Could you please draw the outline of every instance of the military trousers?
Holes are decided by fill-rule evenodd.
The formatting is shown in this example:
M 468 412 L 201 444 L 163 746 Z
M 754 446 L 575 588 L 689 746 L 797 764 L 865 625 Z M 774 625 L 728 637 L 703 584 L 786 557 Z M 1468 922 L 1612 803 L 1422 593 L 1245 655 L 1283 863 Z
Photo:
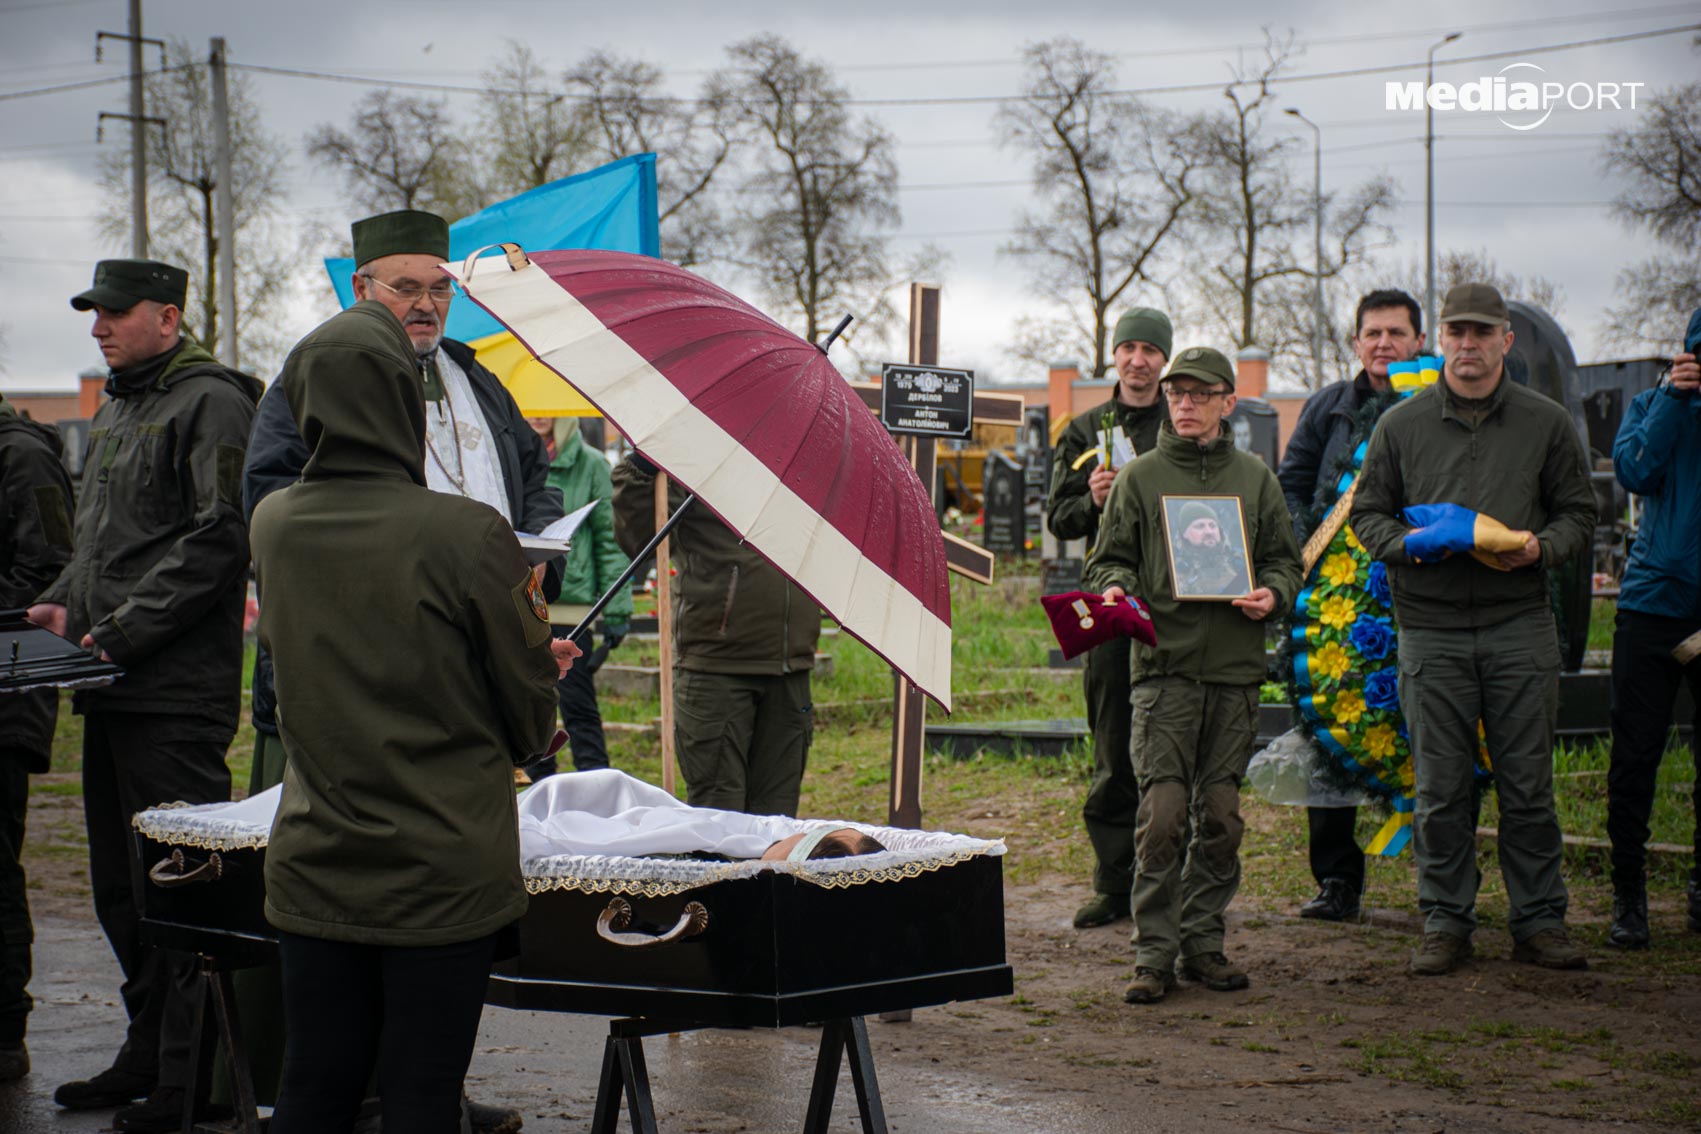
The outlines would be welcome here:
M 1136 965 L 1168 972 L 1178 958 L 1223 950 L 1224 912 L 1237 891 L 1240 878 L 1239 850 L 1245 828 L 1239 810 L 1239 788 L 1250 760 L 1256 729 L 1259 686 L 1201 683 L 1178 677 L 1155 677 L 1133 686 L 1132 747 L 1140 798 L 1135 840 L 1136 872 L 1132 895 Z
M 1534 616 L 1487 627 L 1450 630 L 1402 628 L 1399 643 L 1399 691 L 1411 744 L 1415 776 L 1414 849 L 1419 871 L 1419 904 L 1427 931 L 1468 937 L 1477 926 L 1475 903 L 1478 884 L 1473 789 L 1480 720 L 1493 769 L 1500 810 L 1498 856 L 1510 906 L 1509 928 L 1519 942 L 1542 930 L 1563 926 L 1569 900 L 1561 873 L 1562 837 L 1554 807 L 1552 762 L 1558 694 L 1559 647 L 1552 616 Z
M 196 1015 L 203 1010 L 205 997 L 193 955 L 150 947 L 140 940 L 140 890 L 144 877 L 131 829 L 132 815 L 162 802 L 211 803 L 230 799 L 230 779 L 224 756 L 234 730 L 224 724 L 174 715 L 98 711 L 84 713 L 83 790 L 92 894 L 98 918 L 123 972 L 122 998 L 130 1021 L 126 1040 L 113 1066 L 121 1070 L 158 1079 L 163 1087 L 186 1087 L 194 1055 L 189 1046 Z
M 813 711 L 809 670 L 780 675 L 740 675 L 702 672 L 675 667 L 673 692 L 675 748 L 691 805 L 759 814 L 796 815 L 801 783 L 813 734 Z
M 27 896 L 26 879 L 21 861 L 29 789 L 26 753 L 0 745 L 0 1046 L 9 1046 L 23 1041 L 32 1001 L 27 989 L 32 973 L 33 930 Z
M 1132 890 L 1135 860 L 1134 833 L 1138 817 L 1139 791 L 1131 753 L 1130 672 L 1131 641 L 1117 637 L 1090 650 L 1085 656 L 1084 675 L 1085 704 L 1093 741 L 1094 773 L 1082 809 L 1084 824 L 1095 855 L 1094 891 L 1126 899 Z

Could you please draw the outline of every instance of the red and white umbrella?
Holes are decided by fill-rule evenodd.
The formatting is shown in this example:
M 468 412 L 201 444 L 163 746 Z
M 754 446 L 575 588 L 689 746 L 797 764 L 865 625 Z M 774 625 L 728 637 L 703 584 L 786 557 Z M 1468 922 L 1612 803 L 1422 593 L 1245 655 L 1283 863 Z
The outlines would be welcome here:
M 944 544 L 929 495 L 901 451 L 820 350 L 744 301 L 679 267 L 643 255 L 593 250 L 525 252 L 505 244 L 507 269 L 492 261 L 447 267 L 472 299 L 512 331 L 541 362 L 583 394 L 650 460 L 693 493 L 756 550 L 812 597 L 826 612 L 949 711 L 951 689 L 950 599 Z

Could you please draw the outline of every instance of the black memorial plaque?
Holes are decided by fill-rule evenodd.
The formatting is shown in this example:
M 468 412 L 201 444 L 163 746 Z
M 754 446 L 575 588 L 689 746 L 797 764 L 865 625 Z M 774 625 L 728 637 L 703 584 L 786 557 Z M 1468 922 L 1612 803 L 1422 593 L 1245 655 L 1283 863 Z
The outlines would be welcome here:
M 881 423 L 890 433 L 926 436 L 963 438 L 970 436 L 973 424 L 974 381 L 973 371 L 914 365 L 885 364 L 882 371 L 881 396 Z
M 1074 557 L 1061 557 L 1042 562 L 1042 593 L 1046 595 L 1055 595 L 1080 590 L 1082 585 L 1084 560 Z
M 988 551 L 1008 553 L 1025 552 L 1026 516 L 1023 466 L 1001 452 L 995 451 L 988 454 L 985 460 L 983 475 L 983 544 Z

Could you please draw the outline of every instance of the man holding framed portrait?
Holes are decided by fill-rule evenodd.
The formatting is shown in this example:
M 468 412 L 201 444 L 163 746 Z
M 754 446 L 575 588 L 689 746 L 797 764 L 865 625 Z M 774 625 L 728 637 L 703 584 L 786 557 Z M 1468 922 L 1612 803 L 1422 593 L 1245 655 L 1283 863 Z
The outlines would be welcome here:
M 1222 422 L 1235 406 L 1233 368 L 1222 352 L 1197 346 L 1177 354 L 1161 383 L 1170 414 L 1154 448 L 1119 471 L 1106 502 L 1100 537 L 1087 565 L 1084 586 L 1115 602 L 1130 594 L 1145 600 L 1153 618 L 1157 645 L 1135 644 L 1131 668 L 1133 753 L 1140 792 L 1133 905 L 1136 976 L 1123 995 L 1129 1003 L 1155 1003 L 1174 985 L 1178 959 L 1182 976 L 1219 992 L 1247 988 L 1249 976 L 1223 954 L 1224 912 L 1239 886 L 1238 851 L 1243 830 L 1237 799 L 1255 735 L 1259 688 L 1266 674 L 1263 620 L 1292 602 L 1302 578 L 1300 553 L 1280 484 L 1261 459 L 1236 449 Z

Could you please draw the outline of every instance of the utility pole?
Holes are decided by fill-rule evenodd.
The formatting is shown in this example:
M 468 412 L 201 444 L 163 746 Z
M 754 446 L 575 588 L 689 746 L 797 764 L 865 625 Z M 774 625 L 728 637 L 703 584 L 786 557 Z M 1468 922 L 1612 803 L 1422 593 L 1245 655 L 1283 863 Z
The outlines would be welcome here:
M 1434 55 L 1438 49 L 1462 37 L 1462 32 L 1451 33 L 1428 49 L 1425 94 L 1426 132 L 1425 138 L 1426 160 L 1426 249 L 1425 278 L 1426 282 L 1425 321 L 1432 342 L 1438 342 L 1435 329 L 1436 311 L 1434 220 L 1433 106 L 1429 103 L 1429 92 L 1433 84 Z
M 111 118 L 128 120 L 131 128 L 132 218 L 132 257 L 138 259 L 148 258 L 148 236 L 146 183 L 145 128 L 149 122 L 165 127 L 164 119 L 146 117 L 142 54 L 143 43 L 153 43 L 161 49 L 163 66 L 164 42 L 157 39 L 147 39 L 142 36 L 141 0 L 129 0 L 128 33 L 123 35 L 105 31 L 97 31 L 96 62 L 101 60 L 101 41 L 108 38 L 127 41 L 129 61 L 129 114 L 100 112 L 98 122 Z
M 218 354 L 225 364 L 234 368 L 239 366 L 237 326 L 234 205 L 233 200 L 231 139 L 230 132 L 225 41 L 223 37 L 213 37 L 210 42 L 209 71 L 212 99 L 215 153 L 215 215 L 217 238 L 218 303 L 225 332 Z M 209 326 L 214 343 L 218 342 L 217 332 Z
M 1324 321 L 1322 245 L 1323 203 L 1321 193 L 1321 127 L 1306 117 L 1297 108 L 1288 108 L 1285 112 L 1313 129 L 1315 134 L 1314 195 L 1314 270 L 1312 347 L 1314 366 L 1314 389 L 1321 389 L 1324 382 L 1323 355 L 1323 333 Z

